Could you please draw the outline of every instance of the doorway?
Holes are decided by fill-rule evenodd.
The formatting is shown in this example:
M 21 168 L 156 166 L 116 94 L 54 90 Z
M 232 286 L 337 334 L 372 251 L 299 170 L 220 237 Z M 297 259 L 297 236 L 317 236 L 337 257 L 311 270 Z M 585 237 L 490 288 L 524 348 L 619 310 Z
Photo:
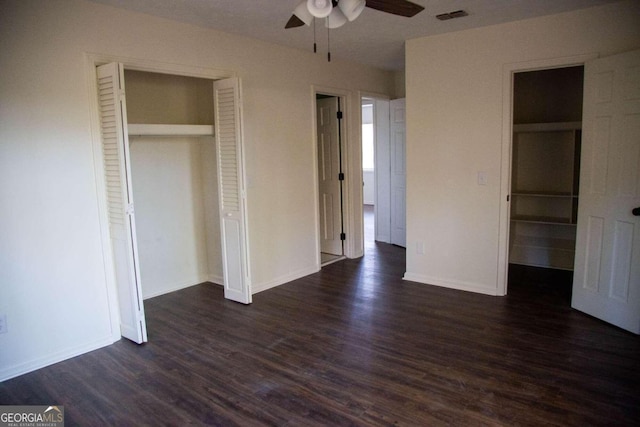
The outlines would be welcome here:
M 316 94 L 316 116 L 318 191 L 319 221 L 320 251 L 320 265 L 324 266 L 344 259 L 344 243 L 346 236 L 344 218 L 344 183 L 345 175 L 343 169 L 343 134 L 344 136 L 342 106 L 344 102 L 337 96 L 326 94 Z
M 507 283 L 510 289 L 536 296 L 554 294 L 566 306 L 570 306 L 576 241 L 582 122 L 582 100 L 584 73 L 583 65 L 558 68 L 516 72 L 513 78 L 513 114 L 512 129 L 509 248 Z
M 406 182 L 405 111 L 405 98 L 391 100 L 374 96 L 362 96 L 361 101 L 362 150 L 363 208 L 365 223 L 368 215 L 373 222 L 373 241 L 389 243 L 402 247 L 406 246 Z
M 627 189 L 637 189 L 638 140 L 639 118 L 637 97 L 628 95 L 640 93 L 639 79 L 628 79 L 636 76 L 640 61 L 640 51 L 631 51 L 605 57 L 586 55 L 510 64 L 503 67 L 503 127 L 501 193 L 504 197 L 500 212 L 498 275 L 497 279 L 499 296 L 507 294 L 507 274 L 509 265 L 510 243 L 515 237 L 510 236 L 511 208 L 511 167 L 513 130 L 513 77 L 519 72 L 578 66 L 584 68 L 582 125 L 579 205 L 574 252 L 573 286 L 571 290 L 571 307 L 634 333 L 639 333 L 640 317 L 639 281 L 640 273 L 637 247 L 640 238 L 634 225 L 640 209 L 634 210 L 640 203 L 638 193 Z
M 391 189 L 390 102 L 388 98 L 376 95 L 361 96 L 360 102 L 361 112 L 362 158 L 361 162 L 363 186 L 363 215 L 364 227 L 370 227 L 364 230 L 365 234 L 364 248 L 367 248 L 367 230 L 369 234 L 369 243 L 376 242 L 391 243 Z
M 365 253 L 372 248 L 376 239 L 375 230 L 376 180 L 375 155 L 375 132 L 374 109 L 374 100 L 370 98 L 363 98 L 361 104 L 361 114 L 362 128 L 361 132 L 362 144 L 362 169 L 363 191 L 363 201 L 364 247 Z

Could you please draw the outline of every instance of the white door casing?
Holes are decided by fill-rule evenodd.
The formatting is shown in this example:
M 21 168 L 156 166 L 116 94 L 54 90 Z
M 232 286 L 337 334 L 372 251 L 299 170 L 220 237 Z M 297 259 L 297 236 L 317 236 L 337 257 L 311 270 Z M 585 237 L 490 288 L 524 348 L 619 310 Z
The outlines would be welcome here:
M 237 78 L 214 81 L 214 104 L 215 132 L 218 178 L 224 285 L 224 292 L 225 298 L 245 304 L 252 303 L 251 285 L 248 267 L 248 249 L 247 238 L 245 187 L 241 119 L 242 121 L 241 108 L 240 85 Z
M 640 206 L 640 50 L 586 62 L 585 75 L 580 190 L 572 307 L 637 334 L 640 334 L 640 217 L 632 215 L 632 209 Z
M 317 125 L 319 201 L 320 237 L 321 252 L 336 255 L 343 255 L 343 243 L 341 239 L 342 227 L 342 209 L 340 171 L 340 151 L 338 111 L 338 97 L 318 99 L 316 103 Z
M 390 101 L 390 118 L 391 176 L 391 243 L 399 246 L 406 247 L 406 146 L 405 139 L 406 127 L 405 120 L 406 100 L 403 98 Z
M 129 148 L 127 130 L 124 73 L 123 65 L 119 63 L 110 63 L 97 67 L 100 128 L 104 166 L 110 241 L 119 305 L 121 335 L 139 344 L 147 341 L 147 335 L 139 267 L 131 178 Z

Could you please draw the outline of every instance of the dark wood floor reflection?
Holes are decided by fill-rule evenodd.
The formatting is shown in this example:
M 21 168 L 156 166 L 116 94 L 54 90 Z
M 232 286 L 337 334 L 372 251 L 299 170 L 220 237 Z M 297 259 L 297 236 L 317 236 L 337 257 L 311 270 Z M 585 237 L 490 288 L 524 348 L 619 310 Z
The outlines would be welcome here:
M 68 425 L 320 425 L 533 425 L 638 425 L 640 401 L 640 338 L 570 309 L 565 292 L 543 292 L 547 284 L 529 280 L 530 272 L 518 272 L 521 284 L 511 283 L 509 297 L 500 298 L 449 290 L 402 281 L 406 256 L 402 248 L 370 242 L 365 258 L 334 263 L 316 274 L 256 295 L 250 307 L 223 300 L 222 288 L 207 283 L 145 301 L 150 342 L 141 347 L 124 340 L 113 345 L 0 384 L 0 404 L 64 404 Z

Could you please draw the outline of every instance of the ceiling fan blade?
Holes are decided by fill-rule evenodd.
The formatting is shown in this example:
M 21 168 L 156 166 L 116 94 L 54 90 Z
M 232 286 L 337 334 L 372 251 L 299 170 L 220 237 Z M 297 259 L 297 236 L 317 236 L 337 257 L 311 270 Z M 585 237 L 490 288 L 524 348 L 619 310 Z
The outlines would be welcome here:
M 285 28 L 286 29 L 298 27 L 305 25 L 305 23 L 295 15 L 292 15 L 288 22 L 286 23 Z
M 412 17 L 423 10 L 424 10 L 424 7 L 405 0 L 366 0 L 366 6 L 373 9 L 392 14 L 407 17 Z

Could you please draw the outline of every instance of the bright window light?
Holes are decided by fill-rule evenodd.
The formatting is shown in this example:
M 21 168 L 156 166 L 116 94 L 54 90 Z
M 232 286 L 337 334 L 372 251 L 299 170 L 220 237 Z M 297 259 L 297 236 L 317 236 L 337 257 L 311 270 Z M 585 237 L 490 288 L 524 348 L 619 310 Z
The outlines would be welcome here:
M 374 147 L 373 128 L 373 124 L 362 124 L 362 146 L 363 170 L 374 170 Z

